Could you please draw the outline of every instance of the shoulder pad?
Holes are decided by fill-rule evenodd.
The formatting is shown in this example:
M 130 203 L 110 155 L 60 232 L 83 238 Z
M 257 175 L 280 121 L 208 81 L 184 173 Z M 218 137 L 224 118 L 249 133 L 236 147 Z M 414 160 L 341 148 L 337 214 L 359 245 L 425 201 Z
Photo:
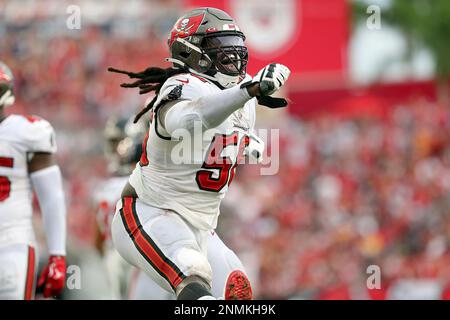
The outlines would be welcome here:
M 206 93 L 204 92 L 208 92 L 208 83 L 198 77 L 194 76 L 190 74 L 180 74 L 172 77 L 167 80 L 162 87 L 158 95 L 158 98 L 155 104 L 157 107 L 162 101 L 185 100 L 192 100 L 200 97 Z
M 55 153 L 57 149 L 55 139 L 55 134 L 53 129 L 49 122 L 39 117 L 33 116 L 20 116 L 20 131 L 23 138 L 28 147 L 30 152 L 36 152 Z

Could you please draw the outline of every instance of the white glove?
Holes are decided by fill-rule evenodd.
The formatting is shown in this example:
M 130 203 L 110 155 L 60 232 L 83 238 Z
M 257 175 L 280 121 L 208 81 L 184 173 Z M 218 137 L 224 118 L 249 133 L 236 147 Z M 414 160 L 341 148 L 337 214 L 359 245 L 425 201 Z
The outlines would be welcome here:
M 281 64 L 275 63 L 271 63 L 258 72 L 253 79 L 252 83 L 260 82 L 260 88 L 261 96 L 269 96 L 281 88 L 287 80 L 291 72 L 287 67 Z
M 252 133 L 249 136 L 250 140 L 249 144 L 244 151 L 244 155 L 256 160 L 257 163 L 261 163 L 263 160 L 263 155 L 265 147 L 265 145 L 264 141 L 259 138 L 259 137 Z

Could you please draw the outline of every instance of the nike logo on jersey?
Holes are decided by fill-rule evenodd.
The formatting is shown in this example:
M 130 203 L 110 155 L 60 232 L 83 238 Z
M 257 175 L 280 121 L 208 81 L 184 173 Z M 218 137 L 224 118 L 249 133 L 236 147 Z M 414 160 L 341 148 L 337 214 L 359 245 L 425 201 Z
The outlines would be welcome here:
M 176 80 L 181 82 L 187 84 L 189 83 L 189 79 L 184 80 L 178 79 L 176 79 Z

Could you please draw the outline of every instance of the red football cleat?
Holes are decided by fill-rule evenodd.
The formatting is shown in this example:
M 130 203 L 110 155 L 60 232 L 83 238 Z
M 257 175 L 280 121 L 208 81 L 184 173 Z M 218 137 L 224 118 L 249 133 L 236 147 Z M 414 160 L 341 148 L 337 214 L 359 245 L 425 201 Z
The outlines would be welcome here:
M 252 300 L 252 290 L 250 282 L 247 276 L 243 272 L 239 270 L 234 270 L 236 271 L 231 272 L 227 280 L 225 291 L 225 300 Z

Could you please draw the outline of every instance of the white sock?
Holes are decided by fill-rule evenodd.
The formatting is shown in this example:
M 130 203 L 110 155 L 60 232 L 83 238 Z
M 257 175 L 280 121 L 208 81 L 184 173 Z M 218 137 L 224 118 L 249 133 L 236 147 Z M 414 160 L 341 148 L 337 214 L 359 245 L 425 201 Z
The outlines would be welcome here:
M 197 299 L 198 300 L 217 300 L 215 297 L 206 295 L 207 296 L 203 296 Z

